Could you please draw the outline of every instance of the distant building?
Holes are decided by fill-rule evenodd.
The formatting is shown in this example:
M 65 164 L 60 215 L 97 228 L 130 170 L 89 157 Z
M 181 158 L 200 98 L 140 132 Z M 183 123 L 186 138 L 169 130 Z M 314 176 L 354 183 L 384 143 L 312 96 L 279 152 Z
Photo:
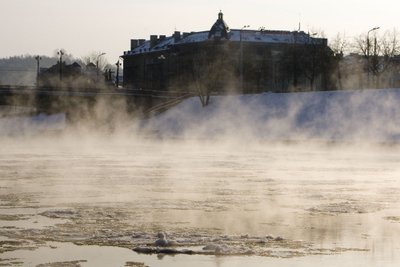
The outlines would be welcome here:
M 83 67 L 79 63 L 75 62 L 71 64 L 67 64 L 64 62 L 62 62 L 61 67 L 59 62 L 56 64 L 48 68 L 40 68 L 40 71 L 38 79 L 38 84 L 43 87 L 60 87 L 60 86 L 73 88 L 77 89 L 92 88 L 97 88 L 105 85 L 107 80 L 104 76 L 103 72 L 99 71 L 95 64 L 90 63 Z
M 172 36 L 158 35 L 151 35 L 149 40 L 139 39 L 131 39 L 131 49 L 123 54 L 124 64 L 123 68 L 124 86 L 128 88 L 155 90 L 189 90 L 198 83 L 205 83 L 209 89 L 219 92 L 235 89 L 240 92 L 247 93 L 251 92 L 272 91 L 284 92 L 293 90 L 326 89 L 330 88 L 329 75 L 330 63 L 332 56 L 332 52 L 327 45 L 327 39 L 314 37 L 302 31 L 290 31 L 235 29 L 229 29 L 220 11 L 218 18 L 209 31 L 193 32 L 182 32 L 175 31 Z

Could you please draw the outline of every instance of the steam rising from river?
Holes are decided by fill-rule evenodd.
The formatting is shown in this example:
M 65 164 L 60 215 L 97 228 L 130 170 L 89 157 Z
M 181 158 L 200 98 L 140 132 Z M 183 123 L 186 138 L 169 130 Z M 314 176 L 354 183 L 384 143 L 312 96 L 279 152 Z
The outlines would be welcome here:
M 285 94 L 268 93 L 252 95 L 211 96 L 211 104 L 203 108 L 198 98 L 193 96 L 167 111 L 149 119 L 137 119 L 137 114 L 127 114 L 127 105 L 119 100 L 99 101 L 91 108 L 83 106 L 74 116 L 73 120 L 66 121 L 71 118 L 62 114 L 14 117 L 0 117 L 0 134 L 17 135 L 51 131 L 59 131 L 64 136 L 79 134 L 82 138 L 103 135 L 113 138 L 120 138 L 123 133 L 128 141 L 138 137 L 162 139 L 175 138 L 186 140 L 216 140 L 229 142 L 231 140 L 242 142 L 272 140 L 276 141 L 301 140 L 311 140 L 363 142 L 388 142 L 397 141 L 400 135 L 400 90 L 395 89 L 371 90 L 297 93 Z
M 189 139 L 212 139 L 248 141 L 261 140 L 305 140 L 314 139 L 329 141 L 374 142 L 390 142 L 398 139 L 400 131 L 400 90 L 371 90 L 364 91 L 320 92 L 283 94 L 268 93 L 256 95 L 213 97 L 210 106 L 202 108 L 197 99 L 193 98 L 181 104 L 176 108 L 145 123 L 145 128 L 155 132 L 160 136 L 178 137 Z
M 399 230 L 395 222 L 400 217 L 398 194 L 400 190 L 400 158 L 397 143 L 400 131 L 400 92 L 396 90 L 370 91 L 246 95 L 242 96 L 212 97 L 210 106 L 203 108 L 196 97 L 187 100 L 168 111 L 155 117 L 137 122 L 124 115 L 116 117 L 118 127 L 105 131 L 90 127 L 65 125 L 64 129 L 48 132 L 45 127 L 34 134 L 22 135 L 17 132 L 3 137 L 0 143 L 0 197 L 16 209 L 33 205 L 55 209 L 66 208 L 83 213 L 101 210 L 101 217 L 109 211 L 116 223 L 115 229 L 109 229 L 113 235 L 134 231 L 150 233 L 165 231 L 177 236 L 195 236 L 201 234 L 212 237 L 227 234 L 234 235 L 281 236 L 289 240 L 305 240 L 323 248 L 332 247 L 359 249 L 379 247 L 370 254 L 385 258 L 386 263 L 399 260 L 398 243 L 394 238 Z M 390 239 L 392 246 L 383 249 L 384 241 Z M 89 219 L 84 224 L 100 227 Z M 6 118 L 0 118 L 0 124 L 4 127 Z M 9 201 L 18 195 L 18 202 Z

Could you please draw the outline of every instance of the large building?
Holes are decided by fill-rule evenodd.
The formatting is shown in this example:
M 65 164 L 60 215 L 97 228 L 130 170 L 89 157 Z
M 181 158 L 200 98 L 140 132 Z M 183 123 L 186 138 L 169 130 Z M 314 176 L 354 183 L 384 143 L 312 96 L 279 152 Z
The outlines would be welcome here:
M 131 49 L 124 52 L 124 86 L 131 89 L 180 91 L 203 90 L 215 92 L 221 92 L 232 90 L 245 93 L 268 91 L 284 92 L 298 90 L 329 89 L 329 70 L 331 66 L 332 53 L 327 44 L 327 39 L 321 38 L 315 38 L 311 35 L 302 31 L 251 30 L 244 27 L 240 29 L 229 29 L 224 19 L 221 11 L 217 20 L 208 31 L 194 32 L 182 32 L 175 31 L 172 36 L 158 35 L 151 35 L 149 40 L 131 39 Z

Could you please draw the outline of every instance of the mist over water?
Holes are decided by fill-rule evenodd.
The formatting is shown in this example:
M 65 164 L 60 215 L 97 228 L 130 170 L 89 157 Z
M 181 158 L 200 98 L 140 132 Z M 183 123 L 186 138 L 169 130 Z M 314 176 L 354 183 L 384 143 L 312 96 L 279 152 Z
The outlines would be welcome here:
M 399 90 L 393 89 L 389 90 L 373 90 L 299 93 L 281 94 L 267 93 L 263 94 L 212 98 L 212 105 L 203 110 L 195 97 L 190 99 L 171 111 L 156 118 L 148 123 L 150 128 L 159 131 L 163 136 L 167 135 L 192 138 L 197 137 L 204 138 L 239 139 L 243 138 L 267 140 L 298 140 L 319 139 L 327 141 L 338 140 L 360 142 L 380 141 L 384 142 L 398 139 L 400 121 L 399 117 L 400 111 L 398 104 L 400 99 Z
M 241 246 L 253 252 L 253 256 L 226 258 L 208 258 L 207 262 L 200 256 L 176 256 L 176 262 L 167 257 L 161 261 L 152 256 L 121 252 L 118 267 L 129 261 L 145 262 L 148 266 L 177 266 L 175 262 L 203 266 L 231 266 L 239 261 L 241 265 L 261 266 L 267 264 L 310 266 L 397 266 L 400 261 L 399 252 L 400 211 L 399 206 L 400 180 L 400 148 L 397 143 L 400 110 L 397 106 L 400 95 L 397 90 L 334 93 L 328 92 L 289 94 L 266 94 L 242 96 L 212 97 L 211 105 L 203 109 L 197 98 L 188 99 L 165 113 L 145 121 L 126 121 L 111 133 L 67 126 L 48 135 L 46 127 L 52 128 L 52 121 L 44 119 L 48 124 L 38 132 L 30 133 L 31 125 L 22 133 L 3 135 L 0 144 L 0 191 L 1 205 L 0 236 L 15 240 L 42 240 L 67 243 L 80 241 L 83 249 L 89 249 L 92 244 L 115 245 L 130 249 L 145 242 L 154 243 L 156 233 L 162 231 L 178 241 L 183 240 L 203 246 L 200 239 L 239 251 Z M 4 259 L 19 258 L 31 265 L 67 260 L 56 255 L 56 251 L 75 251 L 73 247 L 57 244 L 55 250 L 34 249 L 30 255 L 20 248 L 4 253 Z M 26 222 L 13 229 L 6 228 L 5 213 L 17 216 L 8 218 L 20 223 L 23 217 Z M 95 260 L 88 255 L 72 256 L 70 260 L 88 260 L 80 266 L 95 266 Z M 281 237 L 286 241 L 267 246 L 266 236 Z M 54 225 L 37 218 L 65 220 Z M 0 124 L 4 130 L 4 120 L 9 118 L 0 118 Z M 104 247 L 103 255 L 112 252 Z

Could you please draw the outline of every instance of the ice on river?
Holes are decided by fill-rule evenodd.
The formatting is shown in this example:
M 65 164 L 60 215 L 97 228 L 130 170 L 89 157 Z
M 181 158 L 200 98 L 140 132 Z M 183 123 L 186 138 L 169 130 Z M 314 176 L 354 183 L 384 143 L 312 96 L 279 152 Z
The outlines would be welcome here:
M 51 262 L 77 262 L 81 266 L 99 266 L 99 258 L 113 255 L 115 266 L 122 266 L 126 263 L 141 262 L 149 266 L 230 266 L 237 264 L 251 266 L 264 266 L 268 264 L 283 266 L 339 266 L 396 266 L 400 263 L 399 238 L 400 148 L 396 145 L 368 145 L 313 142 L 284 143 L 267 141 L 240 145 L 202 141 L 131 139 L 127 141 L 104 139 L 86 141 L 71 139 L 59 139 L 55 142 L 51 137 L 3 142 L 0 149 L 0 209 L 1 263 L 21 262 L 22 266 L 34 266 Z M 168 246 L 157 246 L 155 242 L 162 237 L 158 233 L 165 233 L 165 239 L 170 242 Z

